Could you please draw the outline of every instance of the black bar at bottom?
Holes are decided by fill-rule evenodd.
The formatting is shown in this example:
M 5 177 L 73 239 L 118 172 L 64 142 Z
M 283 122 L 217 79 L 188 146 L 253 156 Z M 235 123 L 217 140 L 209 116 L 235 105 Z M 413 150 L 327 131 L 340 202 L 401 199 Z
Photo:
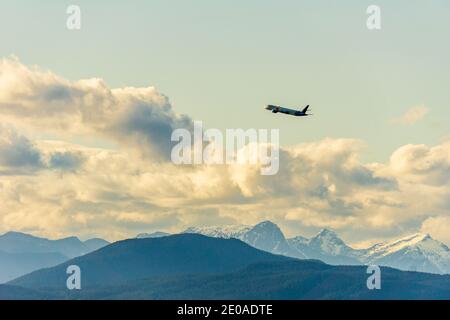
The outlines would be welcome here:
M 391 309 L 403 317 L 408 316 L 416 316 L 422 312 L 430 316 L 441 311 L 445 314 L 450 309 L 450 301 L 241 301 L 226 300 L 222 301 L 197 301 L 187 300 L 185 301 L 0 301 L 0 309 L 2 314 L 12 314 L 16 317 L 26 313 L 43 315 L 47 318 L 63 319 L 77 317 L 83 320 L 94 316 L 103 317 L 111 315 L 115 318 L 126 319 L 137 317 L 141 320 L 154 319 L 174 319 L 178 320 L 189 319 L 255 319 L 259 320 L 268 319 L 310 319 L 316 316 L 321 318 L 326 314 L 334 317 L 344 316 L 348 318 L 364 319 L 367 317 L 388 318 L 392 317 Z

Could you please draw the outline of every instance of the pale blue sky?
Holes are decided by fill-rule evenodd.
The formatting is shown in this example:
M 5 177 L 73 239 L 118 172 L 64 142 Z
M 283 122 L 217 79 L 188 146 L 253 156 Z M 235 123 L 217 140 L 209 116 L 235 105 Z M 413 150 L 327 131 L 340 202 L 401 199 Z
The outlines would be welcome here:
M 56 1 L 2 1 L 0 5 L 0 57 L 16 54 L 23 63 L 39 65 L 72 80 L 90 77 L 101 77 L 112 87 L 153 85 L 169 97 L 178 112 L 189 114 L 194 120 L 203 120 L 207 127 L 232 128 L 281 128 L 281 143 L 286 145 L 319 140 L 325 137 L 360 138 L 369 146 L 364 154 L 365 161 L 385 161 L 395 148 L 408 143 L 436 144 L 449 135 L 450 103 L 450 4 L 447 0 L 415 1 L 316 1 L 205 1 Z M 268 103 L 296 106 L 312 105 L 314 117 L 303 119 L 274 115 L 262 109 Z M 391 119 L 400 116 L 409 109 L 423 104 L 431 110 L 420 122 L 410 126 L 391 123 Z M 67 31 L 65 9 L 70 4 L 78 4 L 82 11 L 82 31 Z M 366 27 L 366 9 L 369 4 L 379 4 L 382 10 L 382 31 L 369 31 Z

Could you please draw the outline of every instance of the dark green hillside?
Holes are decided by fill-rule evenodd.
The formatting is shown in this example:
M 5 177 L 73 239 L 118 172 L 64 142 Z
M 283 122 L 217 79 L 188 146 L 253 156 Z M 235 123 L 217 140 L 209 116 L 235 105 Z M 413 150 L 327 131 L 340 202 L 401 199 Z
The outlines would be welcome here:
M 195 234 L 181 234 L 161 238 L 135 239 L 126 240 L 114 243 L 92 253 L 71 260 L 52 268 L 39 270 L 14 280 L 9 284 L 32 288 L 65 288 L 67 276 L 66 271 L 68 265 L 77 265 L 81 268 L 83 289 L 90 286 L 108 286 L 155 276 L 191 274 L 203 275 L 236 271 L 256 262 L 267 261 L 289 261 L 293 259 L 258 250 L 236 239 L 218 239 Z

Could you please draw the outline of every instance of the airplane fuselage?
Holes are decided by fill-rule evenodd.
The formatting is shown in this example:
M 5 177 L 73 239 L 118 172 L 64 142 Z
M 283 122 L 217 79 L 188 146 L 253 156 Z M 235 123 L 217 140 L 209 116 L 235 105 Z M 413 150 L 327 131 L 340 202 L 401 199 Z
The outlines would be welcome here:
M 272 105 L 267 105 L 265 109 L 270 111 L 273 113 L 281 113 L 296 116 L 308 116 L 308 114 L 304 111 L 297 110 L 283 107 Z

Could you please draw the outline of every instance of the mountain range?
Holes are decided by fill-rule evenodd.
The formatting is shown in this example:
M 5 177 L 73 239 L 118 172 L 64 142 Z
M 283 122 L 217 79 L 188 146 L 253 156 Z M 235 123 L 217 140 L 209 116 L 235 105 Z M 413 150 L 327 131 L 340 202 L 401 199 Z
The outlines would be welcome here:
M 36 271 L 12 281 L 11 284 L 26 287 L 44 287 L 65 288 L 66 270 L 68 265 L 78 265 L 83 272 L 83 286 L 98 286 L 115 285 L 129 281 L 147 278 L 157 275 L 161 276 L 191 274 L 209 274 L 235 271 L 244 266 L 261 261 L 287 261 L 292 259 L 284 256 L 273 255 L 265 251 L 257 250 L 246 244 L 236 239 L 211 238 L 200 235 L 179 234 L 174 236 L 139 239 L 132 239 L 119 241 L 89 254 L 72 259 L 55 267 Z
M 245 226 L 191 227 L 183 232 L 188 233 L 197 233 L 213 237 L 232 238 L 237 238 L 256 248 L 273 253 L 301 259 L 316 259 L 332 265 L 377 265 L 393 267 L 401 270 L 443 274 L 450 274 L 450 250 L 445 244 L 433 239 L 428 234 L 416 234 L 396 240 L 380 243 L 365 249 L 354 249 L 349 246 L 334 232 L 324 228 L 316 235 L 310 239 L 300 236 L 286 239 L 283 233 L 277 225 L 269 221 L 265 221 L 253 226 Z
M 211 237 L 228 239 L 233 238 L 241 240 L 253 247 L 271 253 L 301 259 L 316 259 L 332 265 L 368 265 L 373 264 L 392 267 L 400 270 L 425 272 L 439 274 L 450 274 L 450 250 L 446 245 L 425 234 L 416 234 L 391 241 L 380 243 L 365 249 L 355 249 L 345 243 L 335 232 L 325 229 L 321 230 L 318 234 L 310 238 L 299 236 L 291 238 L 286 238 L 280 228 L 275 224 L 269 221 L 265 221 L 253 226 L 239 225 L 213 227 L 193 227 L 186 229 L 183 233 L 203 234 Z M 39 269 L 55 266 L 75 257 L 81 256 L 106 246 L 109 242 L 99 238 L 82 241 L 75 237 L 53 240 L 38 237 L 18 232 L 10 232 L 0 235 L 0 284 Z M 169 233 L 164 232 L 140 233 L 136 238 L 141 239 L 167 237 Z
M 97 238 L 82 241 L 75 237 L 71 237 L 55 240 L 37 237 L 28 234 L 17 232 L 8 232 L 0 236 L 0 283 L 8 281 L 22 275 L 38 269 L 54 266 L 75 257 L 83 255 L 96 250 L 108 244 L 105 240 Z
M 381 271 L 382 290 L 369 290 L 366 285 L 368 274 L 365 266 L 332 266 L 316 260 L 297 259 L 269 253 L 255 248 L 238 239 L 228 239 L 208 237 L 198 234 L 186 233 L 169 236 L 125 240 L 114 243 L 88 254 L 70 260 L 60 265 L 36 271 L 0 286 L 0 299 L 7 299 L 252 299 L 437 299 L 450 299 L 450 276 L 401 271 L 385 267 Z M 66 288 L 66 266 L 75 264 L 81 268 L 81 290 L 70 290 Z

